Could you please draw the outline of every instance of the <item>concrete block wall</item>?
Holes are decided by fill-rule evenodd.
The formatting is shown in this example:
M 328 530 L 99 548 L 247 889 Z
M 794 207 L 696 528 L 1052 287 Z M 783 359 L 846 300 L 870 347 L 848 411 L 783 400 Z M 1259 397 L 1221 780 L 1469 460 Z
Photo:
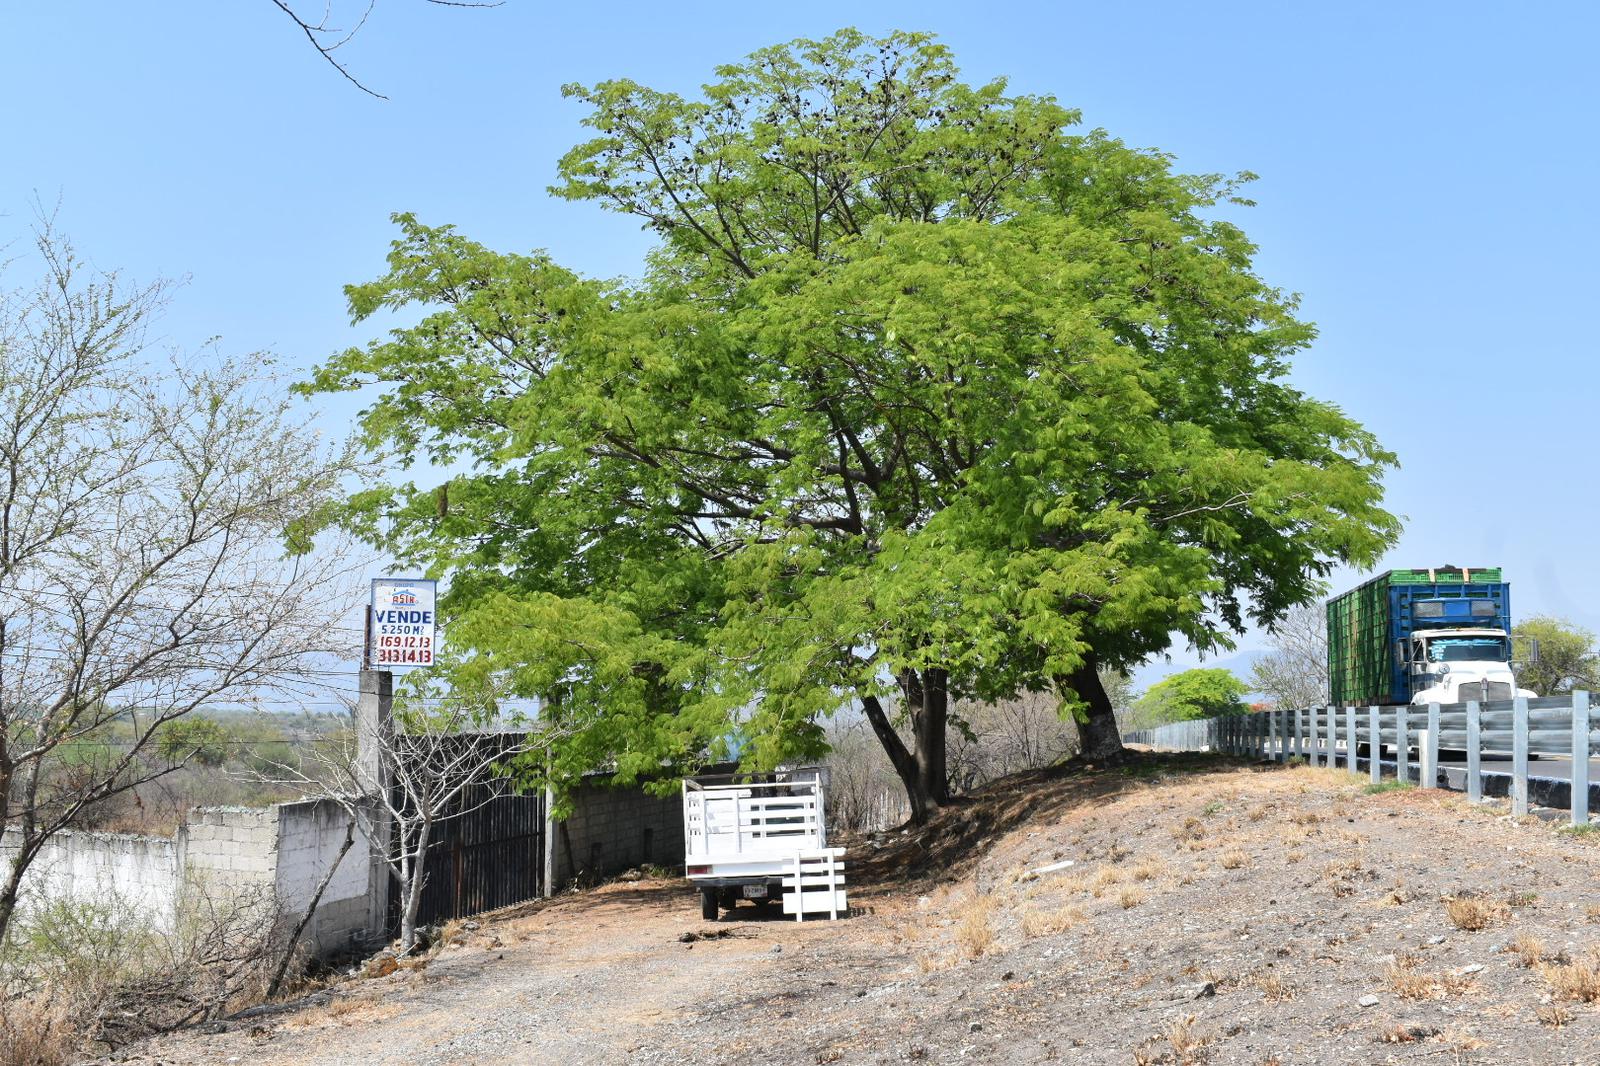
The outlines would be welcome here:
M 18 907 L 24 910 L 45 900 L 69 898 L 96 902 L 148 916 L 157 929 L 172 928 L 181 884 L 178 841 L 172 838 L 115 833 L 64 831 L 45 844 L 24 879 Z M 8 829 L 0 839 L 0 862 L 8 862 L 17 847 L 18 830 Z
M 592 775 L 572 795 L 572 814 L 549 825 L 548 892 L 561 892 L 575 880 L 586 881 L 601 879 L 650 862 L 668 867 L 682 865 L 684 845 L 681 796 L 675 793 L 664 797 L 652 796 L 639 787 L 614 787 L 606 776 Z
M 253 887 L 273 884 L 276 876 L 278 841 L 277 837 L 278 819 L 276 808 L 215 807 L 194 809 L 178 834 L 185 873 L 201 885 L 243 893 Z
M 277 805 L 275 885 L 277 896 L 287 912 L 296 915 L 302 912 L 338 853 L 346 832 L 347 816 L 343 808 L 328 800 L 312 800 Z M 319 954 L 349 949 L 353 940 L 366 936 L 375 914 L 370 899 L 374 873 L 369 840 L 358 824 L 355 842 L 339 863 L 305 935 Z

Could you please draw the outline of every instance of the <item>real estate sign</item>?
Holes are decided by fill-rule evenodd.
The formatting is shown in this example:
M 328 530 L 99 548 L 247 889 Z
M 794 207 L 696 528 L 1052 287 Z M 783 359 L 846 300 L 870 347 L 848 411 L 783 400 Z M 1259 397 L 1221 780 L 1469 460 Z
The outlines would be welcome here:
M 372 581 L 372 638 L 371 661 L 375 668 L 400 666 L 416 667 L 433 665 L 436 643 L 436 581 L 425 579 L 382 577 Z

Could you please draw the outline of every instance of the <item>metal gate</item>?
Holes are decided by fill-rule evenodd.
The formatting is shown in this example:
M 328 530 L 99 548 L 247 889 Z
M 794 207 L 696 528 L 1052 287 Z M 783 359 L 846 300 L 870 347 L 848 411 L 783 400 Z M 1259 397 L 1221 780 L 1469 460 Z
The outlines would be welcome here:
M 542 793 L 516 794 L 503 778 L 468 787 L 454 806 L 455 813 L 435 824 L 423 867 L 424 879 L 417 920 L 419 926 L 436 924 L 536 898 L 544 894 L 545 806 Z M 390 882 L 388 920 L 390 937 L 398 934 L 401 901 L 398 881 Z

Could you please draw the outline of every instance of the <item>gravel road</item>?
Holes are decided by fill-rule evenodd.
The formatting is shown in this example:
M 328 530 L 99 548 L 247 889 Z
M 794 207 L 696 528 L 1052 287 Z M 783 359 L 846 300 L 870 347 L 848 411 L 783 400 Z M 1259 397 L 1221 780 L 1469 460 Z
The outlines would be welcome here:
M 482 924 L 417 969 L 341 983 L 331 1002 L 218 1033 L 182 1033 L 130 1049 L 130 1063 L 242 1062 L 289 1066 L 494 1064 L 887 1063 L 1396 1063 L 1595 1062 L 1600 1052 L 1600 976 L 1600 843 L 1446 793 L 1411 790 L 1370 794 L 1343 772 L 1170 756 L 1125 769 L 1019 780 L 947 814 L 925 835 L 891 835 L 853 853 L 855 917 L 797 924 L 741 907 L 734 919 L 707 925 L 681 882 L 618 884 Z M 1461 899 L 1482 921 L 1458 922 Z M 1067 861 L 1074 864 L 1036 877 L 1027 871 Z

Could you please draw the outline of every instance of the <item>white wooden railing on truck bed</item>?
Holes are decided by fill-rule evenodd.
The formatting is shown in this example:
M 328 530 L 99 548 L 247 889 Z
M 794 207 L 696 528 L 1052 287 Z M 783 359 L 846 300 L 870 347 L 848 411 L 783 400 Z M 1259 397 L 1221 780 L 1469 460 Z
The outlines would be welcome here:
M 713 785 L 687 778 L 684 783 L 684 830 L 687 864 L 750 861 L 791 856 L 797 851 L 810 851 L 826 847 L 823 786 L 818 782 L 770 783 L 731 782 Z
M 1527 814 L 1530 790 L 1529 755 L 1540 754 L 1570 757 L 1569 797 L 1572 825 L 1587 825 L 1590 813 L 1589 760 L 1600 747 L 1600 732 L 1591 726 L 1589 693 L 1581 691 L 1563 696 L 1420 706 L 1321 707 L 1295 710 L 1276 710 L 1175 723 L 1127 734 L 1126 740 L 1164 750 L 1213 751 L 1285 761 L 1301 757 L 1313 765 L 1343 766 L 1355 773 L 1363 761 L 1373 782 L 1381 781 L 1385 767 L 1379 745 L 1392 746 L 1398 755 L 1391 766 L 1397 778 L 1436 788 L 1440 783 L 1439 749 L 1465 752 L 1465 790 L 1473 801 L 1483 798 L 1483 753 L 1510 753 L 1512 814 Z M 1414 763 L 1409 753 L 1414 746 L 1419 754 Z M 1550 779 L 1534 778 L 1543 786 Z M 1361 755 L 1363 747 L 1375 757 Z

